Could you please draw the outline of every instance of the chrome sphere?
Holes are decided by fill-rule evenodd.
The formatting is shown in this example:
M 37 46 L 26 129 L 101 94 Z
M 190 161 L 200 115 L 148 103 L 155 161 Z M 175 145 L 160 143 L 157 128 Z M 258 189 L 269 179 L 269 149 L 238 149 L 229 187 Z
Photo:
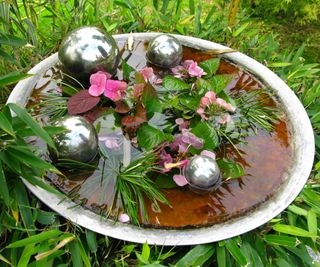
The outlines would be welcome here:
M 146 55 L 148 62 L 157 66 L 164 68 L 170 68 L 174 67 L 180 63 L 182 59 L 182 46 L 179 41 L 175 37 L 166 34 L 162 34 L 153 39 L 149 44 Z
M 112 36 L 106 33 L 102 30 L 96 27 L 82 27 L 71 32 L 64 38 L 59 49 L 58 56 L 63 66 L 63 70 L 68 74 L 81 81 L 88 80 L 90 75 L 95 72 L 100 70 L 109 72 L 111 75 L 115 72 L 119 63 L 119 51 L 116 43 Z
M 220 170 L 215 160 L 207 156 L 196 156 L 191 159 L 188 164 L 185 170 L 185 177 L 189 183 L 190 187 L 197 189 L 204 190 L 209 190 L 213 188 L 220 182 L 221 176 Z
M 53 140 L 55 145 L 57 149 L 57 153 L 53 150 L 49 148 L 50 155 L 53 160 L 62 159 L 67 159 L 79 161 L 84 162 L 88 162 L 92 160 L 97 155 L 98 147 L 98 137 L 94 126 L 90 123 L 84 118 L 80 116 L 66 116 L 53 123 L 54 126 L 64 127 L 67 130 L 53 136 Z

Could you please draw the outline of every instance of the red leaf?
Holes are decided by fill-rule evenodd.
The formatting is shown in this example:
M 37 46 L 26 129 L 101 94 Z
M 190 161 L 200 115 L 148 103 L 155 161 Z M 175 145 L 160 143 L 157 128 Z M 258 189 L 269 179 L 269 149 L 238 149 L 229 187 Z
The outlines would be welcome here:
M 83 113 L 88 111 L 95 107 L 100 101 L 100 97 L 91 96 L 88 91 L 89 90 L 81 90 L 70 98 L 67 105 L 69 114 L 74 115 Z
M 104 107 L 96 107 L 91 110 L 85 113 L 83 116 L 84 117 L 90 122 L 92 123 L 104 113 L 108 108 Z
M 125 101 L 118 101 L 114 103 L 116 104 L 115 111 L 118 113 L 125 114 L 123 113 L 128 113 L 130 111 L 130 107 L 128 105 Z
M 145 122 L 147 122 L 147 119 L 145 107 L 143 106 L 141 102 L 137 104 L 136 110 L 136 114 L 133 116 L 134 115 L 129 115 L 125 117 L 121 120 L 122 125 L 129 127 L 135 127 L 139 126 Z

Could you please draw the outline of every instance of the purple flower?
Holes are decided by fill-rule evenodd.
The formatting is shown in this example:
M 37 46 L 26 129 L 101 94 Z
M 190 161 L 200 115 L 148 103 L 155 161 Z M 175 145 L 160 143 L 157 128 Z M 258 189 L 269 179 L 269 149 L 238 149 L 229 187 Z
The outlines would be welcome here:
M 215 160 L 216 158 L 216 156 L 214 152 L 206 150 L 203 150 L 200 154 L 200 155 L 207 156 Z
M 169 146 L 172 150 L 178 150 L 179 153 L 183 153 L 187 152 L 189 146 L 192 146 L 197 149 L 201 149 L 203 146 L 203 139 L 199 138 L 192 133 L 187 129 L 182 129 L 182 133 L 177 135 L 176 136 L 174 140 Z
M 184 175 L 179 174 L 179 175 L 177 174 L 175 175 L 173 175 L 173 179 L 175 183 L 179 186 L 184 186 L 188 184 L 188 182 L 185 177 Z
M 176 124 L 179 125 L 179 130 L 181 131 L 183 129 L 187 129 L 189 125 L 189 121 L 185 121 L 185 120 L 181 118 L 177 118 L 175 121 Z

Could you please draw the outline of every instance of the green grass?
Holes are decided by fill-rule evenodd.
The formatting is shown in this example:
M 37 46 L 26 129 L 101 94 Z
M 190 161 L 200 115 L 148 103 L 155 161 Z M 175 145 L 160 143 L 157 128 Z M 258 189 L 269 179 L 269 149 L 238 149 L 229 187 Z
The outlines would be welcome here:
M 317 63 L 319 58 L 317 39 L 310 34 L 306 42 L 301 33 L 311 30 L 319 36 L 318 27 L 310 25 L 305 28 L 290 27 L 288 23 L 279 23 L 274 17 L 271 23 L 261 24 L 261 17 L 250 17 L 254 10 L 241 8 L 237 13 L 235 25 L 231 30 L 228 26 L 228 1 L 192 1 L 125 0 L 103 1 L 92 0 L 56 1 L 20 1 L 0 2 L 0 102 L 4 103 L 14 84 L 25 72 L 44 58 L 57 50 L 64 35 L 72 29 L 84 25 L 95 25 L 103 28 L 113 34 L 122 32 L 159 31 L 190 35 L 222 43 L 246 53 L 272 69 L 292 88 L 306 108 L 314 129 L 316 140 L 316 152 L 314 169 L 303 191 L 288 209 L 267 224 L 246 234 L 227 240 L 206 245 L 177 247 L 161 247 L 129 243 L 100 235 L 73 224 L 49 209 L 28 192 L 17 174 L 14 163 L 19 164 L 19 155 L 12 156 L 12 167 L 9 162 L 0 165 L 0 266 L 181 266 L 320 266 L 320 263 L 312 264 L 312 260 L 306 250 L 306 244 L 315 251 L 319 251 L 320 185 L 320 107 L 319 109 L 320 84 L 318 77 L 320 70 Z M 3 152 L 9 138 L 21 146 L 21 132 L 17 133 L 18 125 L 11 128 L 10 119 L 4 124 L 0 122 L 0 156 Z M 26 177 L 32 178 L 35 174 L 42 175 L 30 167 L 21 169 Z M 3 117 L 8 115 L 8 108 L 2 108 Z M 38 161 L 34 158 L 32 164 Z

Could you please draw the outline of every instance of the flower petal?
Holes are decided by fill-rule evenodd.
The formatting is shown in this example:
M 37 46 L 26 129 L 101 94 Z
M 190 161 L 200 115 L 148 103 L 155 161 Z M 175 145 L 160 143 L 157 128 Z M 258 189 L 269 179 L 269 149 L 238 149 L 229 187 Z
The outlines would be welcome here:
M 216 158 L 216 156 L 214 152 L 207 150 L 203 150 L 200 154 L 200 155 L 207 156 L 215 160 Z
M 130 221 L 130 219 L 129 215 L 125 213 L 121 213 L 118 217 L 118 221 L 124 223 L 126 223 Z
M 186 176 L 180 175 L 176 175 L 178 174 L 174 175 L 173 174 L 173 179 L 175 183 L 179 186 L 184 186 L 188 184 L 188 182 L 185 177 Z

